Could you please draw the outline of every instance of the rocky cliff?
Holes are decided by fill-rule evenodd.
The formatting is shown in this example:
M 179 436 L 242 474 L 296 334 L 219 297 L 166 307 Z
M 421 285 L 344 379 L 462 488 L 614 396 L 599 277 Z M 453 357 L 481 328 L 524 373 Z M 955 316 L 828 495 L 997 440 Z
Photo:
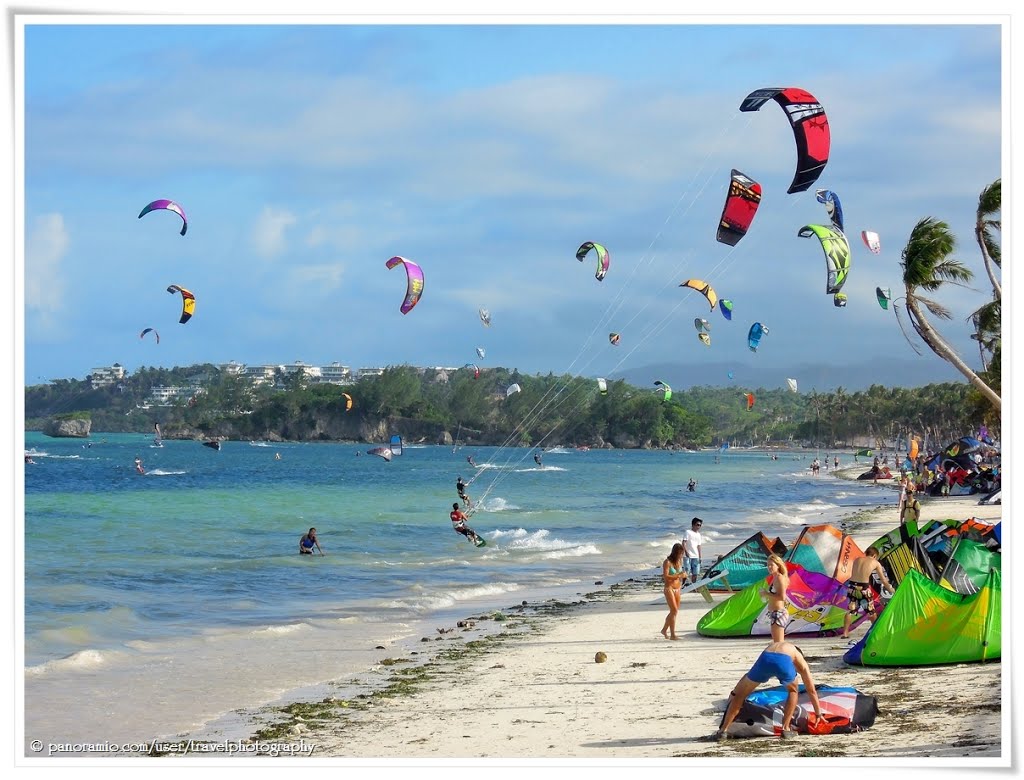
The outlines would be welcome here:
M 52 418 L 47 420 L 42 432 L 46 435 L 52 437 L 81 438 L 87 438 L 90 434 L 92 424 L 90 419 L 60 419 Z

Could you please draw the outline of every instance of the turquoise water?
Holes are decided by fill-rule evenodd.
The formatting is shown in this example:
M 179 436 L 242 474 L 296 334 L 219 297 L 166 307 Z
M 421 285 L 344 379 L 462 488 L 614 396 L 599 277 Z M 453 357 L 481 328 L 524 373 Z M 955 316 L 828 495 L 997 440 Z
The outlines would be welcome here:
M 26 740 L 143 739 L 203 729 L 234 708 L 255 706 L 334 680 L 355 676 L 380 659 L 375 646 L 410 646 L 436 627 L 484 609 L 593 588 L 593 582 L 653 573 L 694 515 L 703 518 L 706 559 L 727 551 L 758 529 L 792 542 L 803 523 L 836 522 L 859 506 L 895 503 L 895 493 L 866 484 L 809 475 L 814 452 L 782 452 L 777 461 L 757 451 L 689 452 L 554 449 L 545 453 L 540 467 L 525 448 L 409 446 L 390 462 L 364 453 L 368 446 L 326 443 L 225 443 L 219 452 L 190 441 L 167 441 L 153 448 L 151 435 L 94 433 L 87 442 L 28 433 L 25 446 L 37 463 L 25 467 L 25 630 Z M 474 478 L 469 491 L 479 507 L 469 524 L 489 542 L 480 550 L 452 531 L 449 516 L 457 477 Z M 297 555 L 298 537 L 315 525 L 325 557 Z M 146 475 L 134 472 L 134 457 L 142 457 Z M 691 476 L 699 481 L 693 494 L 684 488 Z

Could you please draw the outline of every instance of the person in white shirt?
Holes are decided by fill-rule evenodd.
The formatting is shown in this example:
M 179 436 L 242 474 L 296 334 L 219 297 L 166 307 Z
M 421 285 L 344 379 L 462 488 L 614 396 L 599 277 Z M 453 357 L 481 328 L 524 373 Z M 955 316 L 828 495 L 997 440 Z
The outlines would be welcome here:
M 691 528 L 687 530 L 683 539 L 684 551 L 684 570 L 688 573 L 691 582 L 696 582 L 699 578 L 700 565 L 702 554 L 702 537 L 700 531 L 703 521 L 695 516 L 691 521 Z

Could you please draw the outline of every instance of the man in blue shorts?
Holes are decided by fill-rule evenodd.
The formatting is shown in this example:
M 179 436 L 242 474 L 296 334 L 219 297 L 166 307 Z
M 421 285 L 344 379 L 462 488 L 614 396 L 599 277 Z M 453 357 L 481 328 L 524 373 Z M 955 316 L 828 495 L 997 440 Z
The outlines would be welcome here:
M 693 517 L 691 521 L 691 528 L 687 530 L 682 541 L 684 546 L 684 568 L 692 582 L 696 582 L 699 578 L 702 553 L 702 536 L 700 532 L 703 521 L 698 517 Z
M 768 681 L 774 676 L 787 690 L 788 694 L 784 710 L 781 736 L 788 739 L 797 735 L 791 728 L 791 721 L 797 706 L 799 689 L 797 675 L 802 679 L 818 720 L 822 719 L 818 695 L 808 666 L 799 648 L 786 641 L 776 642 L 772 641 L 762 652 L 749 671 L 737 684 L 731 694 L 727 711 L 716 735 L 718 742 L 729 738 L 728 729 L 737 716 L 745 700 L 759 685 Z

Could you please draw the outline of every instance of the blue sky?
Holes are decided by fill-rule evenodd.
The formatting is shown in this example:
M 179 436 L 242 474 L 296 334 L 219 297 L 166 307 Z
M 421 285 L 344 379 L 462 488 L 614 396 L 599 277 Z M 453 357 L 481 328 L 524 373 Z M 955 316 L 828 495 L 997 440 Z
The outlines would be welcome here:
M 24 37 L 25 383 L 85 375 L 96 365 L 169 366 L 206 362 L 349 364 L 480 365 L 597 375 L 654 363 L 760 362 L 782 366 L 798 360 L 833 365 L 898 354 L 920 361 L 904 340 L 892 312 L 879 309 L 874 287 L 900 288 L 899 253 L 918 219 L 929 215 L 949 222 L 959 240 L 958 256 L 975 272 L 974 290 L 950 289 L 936 296 L 954 315 L 938 327 L 974 366 L 979 362 L 965 317 L 991 296 L 972 231 L 978 193 L 1002 174 L 1002 29 L 989 24 L 162 25 L 89 24 L 29 24 Z M 742 115 L 737 107 L 748 92 L 764 86 L 800 86 L 817 96 L 828 114 L 832 138 L 830 162 L 810 192 L 786 195 L 797 159 L 791 129 L 776 103 Z M 796 234 L 803 224 L 828 222 L 814 188 L 830 188 L 841 196 L 853 252 L 846 309 L 833 308 L 820 247 Z M 714 239 L 732 167 L 761 182 L 765 195 L 750 231 L 734 250 Z M 425 291 L 416 309 L 403 317 L 404 273 L 384 268 L 392 254 L 412 258 L 425 270 Z M 677 284 L 690 277 L 706 279 L 736 306 L 732 323 Z M 602 283 L 573 254 L 584 240 L 601 241 L 611 252 L 611 268 Z M 136 219 L 144 204 L 159 197 L 176 200 L 190 218 L 186 237 L 176 216 L 163 211 Z M 198 302 L 191 322 L 179 325 L 180 301 L 165 291 L 169 283 L 192 289 Z M 755 319 L 771 328 L 755 357 L 746 348 L 746 332 Z M 859 240 L 864 228 L 881 234 L 882 254 L 872 256 Z M 694 317 L 712 322 L 711 349 L 696 340 Z M 476 316 L 479 306 L 490 310 L 494 324 L 485 330 Z M 158 329 L 162 343 L 137 338 L 145 326 Z M 623 334 L 618 348 L 607 344 L 609 330 Z

